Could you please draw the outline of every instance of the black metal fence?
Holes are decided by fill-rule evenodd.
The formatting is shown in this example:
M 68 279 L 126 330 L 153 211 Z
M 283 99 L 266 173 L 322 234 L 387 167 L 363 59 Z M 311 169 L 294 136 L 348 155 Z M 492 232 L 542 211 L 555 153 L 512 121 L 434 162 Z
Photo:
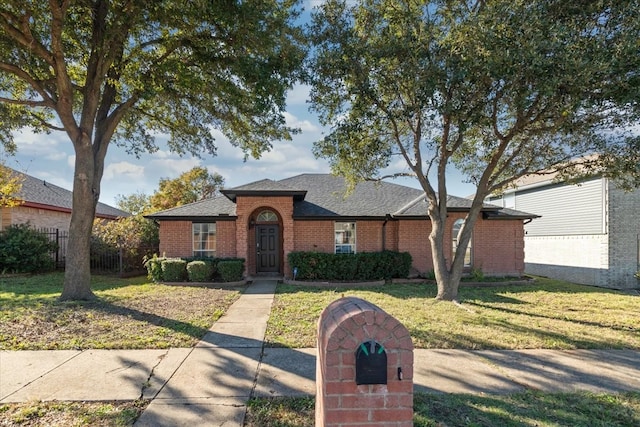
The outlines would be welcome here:
M 117 274 L 121 276 L 128 276 L 138 274 L 142 274 L 146 272 L 143 264 L 145 255 L 149 257 L 158 252 L 158 248 L 151 246 L 143 246 L 136 248 L 125 249 L 111 246 L 101 243 L 94 242 L 91 246 L 90 261 L 92 273 L 99 274 Z M 37 230 L 46 236 L 57 244 L 57 251 L 51 254 L 57 269 L 64 269 L 67 252 L 67 244 L 69 236 L 68 231 L 51 228 L 42 228 Z

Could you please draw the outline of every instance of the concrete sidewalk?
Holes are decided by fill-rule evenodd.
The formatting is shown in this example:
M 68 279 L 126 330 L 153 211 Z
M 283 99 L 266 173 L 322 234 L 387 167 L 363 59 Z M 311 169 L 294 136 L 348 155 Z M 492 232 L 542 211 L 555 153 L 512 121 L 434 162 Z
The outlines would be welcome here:
M 252 396 L 286 396 L 311 395 L 315 393 L 315 349 L 263 348 L 263 340 L 276 286 L 276 281 L 255 281 L 246 291 L 213 326 L 196 347 L 164 350 L 0 351 L 0 403 L 36 400 L 117 400 L 154 399 L 135 425 L 141 426 L 186 425 L 209 425 L 242 426 L 247 400 Z M 414 387 L 417 392 L 466 393 L 510 393 L 530 389 L 546 391 L 575 391 L 612 392 L 640 390 L 640 352 L 627 350 L 584 350 L 562 351 L 539 350 L 503 351 L 415 350 Z

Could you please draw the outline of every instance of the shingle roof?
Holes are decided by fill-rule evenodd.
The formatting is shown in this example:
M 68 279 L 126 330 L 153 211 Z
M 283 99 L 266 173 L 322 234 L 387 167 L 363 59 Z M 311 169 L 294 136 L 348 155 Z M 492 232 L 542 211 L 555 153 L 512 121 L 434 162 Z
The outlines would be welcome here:
M 295 200 L 302 200 L 307 192 L 305 189 L 297 189 L 289 186 L 282 181 L 275 181 L 267 179 L 228 189 L 221 190 L 221 193 L 234 202 L 238 195 L 262 195 L 266 194 L 273 195 L 283 195 L 294 196 Z
M 321 217 L 325 216 L 358 217 L 364 216 L 375 217 L 384 217 L 388 214 L 393 214 L 408 202 L 424 195 L 422 191 L 412 188 L 386 182 L 362 182 L 357 185 L 351 194 L 346 194 L 346 183 L 343 178 L 325 174 L 304 174 L 281 180 L 288 186 L 307 189 L 307 194 L 304 200 L 294 204 L 294 217 L 301 217 L 312 216 Z
M 236 204 L 223 195 L 218 195 L 211 198 L 202 200 L 189 204 L 169 209 L 146 216 L 147 218 L 156 219 L 170 219 L 174 220 L 183 219 L 225 217 L 235 217 L 236 213 Z
M 363 182 L 358 184 L 351 194 L 346 194 L 346 181 L 342 178 L 327 174 L 303 174 L 277 181 L 263 180 L 221 191 L 226 197 L 222 196 L 156 213 L 148 217 L 156 219 L 191 219 L 236 216 L 234 199 L 239 195 L 271 195 L 286 194 L 294 196 L 294 208 L 293 217 L 298 218 L 360 218 L 364 217 L 383 218 L 390 214 L 396 217 L 425 217 L 427 213 L 427 203 L 422 190 L 386 182 Z M 503 211 L 500 218 L 534 218 L 538 216 L 512 210 L 506 210 L 494 205 L 485 204 L 482 211 L 489 212 Z M 464 211 L 470 208 L 472 201 L 462 197 L 448 196 L 448 209 L 456 211 Z M 499 218 L 495 214 L 492 218 Z
M 18 194 L 18 198 L 28 203 L 38 204 L 71 211 L 72 207 L 73 192 L 53 184 L 26 174 L 10 169 L 13 173 L 21 177 L 21 189 Z M 96 209 L 96 215 L 100 217 L 123 217 L 130 216 L 130 214 L 114 207 L 98 202 Z

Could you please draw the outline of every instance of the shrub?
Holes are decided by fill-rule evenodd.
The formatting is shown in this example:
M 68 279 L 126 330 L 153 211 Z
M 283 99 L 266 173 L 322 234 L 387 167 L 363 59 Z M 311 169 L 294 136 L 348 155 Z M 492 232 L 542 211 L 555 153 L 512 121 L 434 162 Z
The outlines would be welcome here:
M 186 267 L 187 263 L 185 260 L 173 258 L 161 260 L 162 276 L 163 280 L 169 282 L 173 282 L 184 281 L 186 277 L 187 273 Z
M 57 244 L 49 239 L 46 235 L 34 229 L 30 228 L 28 224 L 21 224 L 8 226 L 0 235 L 0 271 L 4 272 L 21 273 L 28 273 L 52 270 L 55 266 L 51 254 L 58 249 Z
M 412 259 L 410 254 L 391 251 L 385 251 L 377 253 L 339 254 L 311 252 L 293 252 L 288 255 L 289 264 L 297 270 L 296 278 L 303 280 L 339 280 L 343 281 L 388 279 L 396 277 L 408 277 L 411 266 Z
M 163 280 L 162 267 L 162 261 L 167 258 L 162 258 L 157 256 L 157 254 L 155 254 L 150 258 L 145 257 L 144 265 L 148 271 L 147 277 L 154 282 L 160 282 Z
M 186 266 L 189 281 L 194 282 L 205 282 L 210 280 L 212 276 L 214 271 L 212 263 L 204 261 L 190 261 Z
M 222 260 L 217 263 L 217 270 L 223 282 L 231 282 L 238 281 L 242 280 L 244 269 L 244 260 Z

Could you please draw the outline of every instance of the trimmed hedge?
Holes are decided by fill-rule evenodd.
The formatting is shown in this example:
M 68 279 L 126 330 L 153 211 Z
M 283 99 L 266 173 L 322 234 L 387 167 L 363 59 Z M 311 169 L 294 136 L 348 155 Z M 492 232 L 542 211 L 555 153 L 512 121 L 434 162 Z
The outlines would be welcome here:
M 339 254 L 312 252 L 291 252 L 288 256 L 289 265 L 297 270 L 296 279 L 305 280 L 364 281 L 408 277 L 412 263 L 412 256 L 407 252 L 382 251 L 384 252 L 367 252 L 352 254 Z
M 244 269 L 244 261 L 240 260 L 224 260 L 218 262 L 217 266 L 219 274 L 223 282 L 233 282 L 241 280 Z
M 212 264 L 204 261 L 191 261 L 186 265 L 188 276 L 188 280 L 192 282 L 205 282 L 210 281 L 214 273 L 214 269 Z
M 147 269 L 148 274 L 148 278 L 156 282 L 170 282 L 183 281 L 187 280 L 193 282 L 222 281 L 226 282 L 231 281 L 238 281 L 242 279 L 242 275 L 244 271 L 244 259 L 236 258 L 203 258 L 199 257 L 177 258 L 158 257 L 155 253 L 152 257 L 147 259 L 144 264 Z M 224 274 L 219 270 L 218 265 L 223 262 L 230 262 L 237 263 L 232 267 L 226 267 Z
M 187 269 L 186 271 L 187 261 L 180 259 L 171 258 L 169 259 L 164 259 L 161 263 L 162 272 L 164 280 L 170 282 L 174 282 L 185 281 Z

